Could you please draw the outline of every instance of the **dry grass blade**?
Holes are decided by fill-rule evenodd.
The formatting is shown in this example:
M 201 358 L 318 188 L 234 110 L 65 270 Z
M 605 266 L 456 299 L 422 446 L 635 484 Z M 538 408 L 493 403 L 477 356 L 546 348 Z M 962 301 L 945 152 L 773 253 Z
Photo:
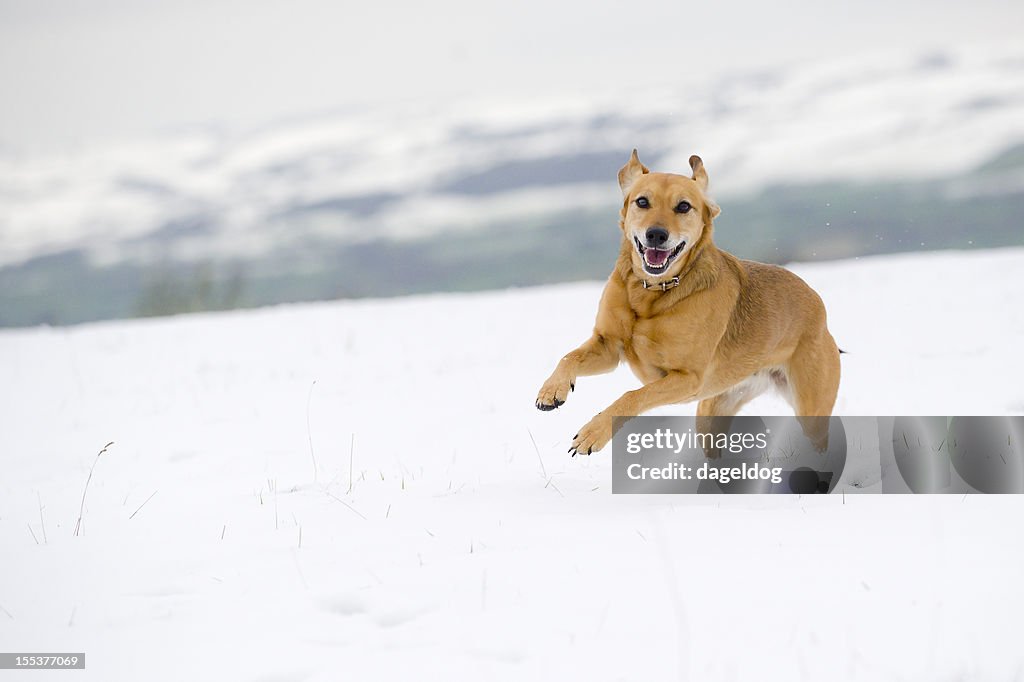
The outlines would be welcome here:
M 346 494 L 351 494 L 353 487 L 353 474 L 354 452 L 354 434 L 352 432 L 350 442 L 350 456 L 349 479 L 349 486 Z
M 80 505 L 80 512 L 75 526 L 74 535 L 76 537 L 80 535 L 84 511 L 84 506 L 89 485 L 96 465 L 99 459 L 114 442 L 110 441 L 97 454 L 95 460 L 90 468 L 86 483 L 83 489 L 83 493 Z
M 130 520 L 134 518 L 149 501 L 156 495 L 158 491 L 154 491 L 129 517 Z
M 44 539 L 44 544 L 48 544 L 47 536 L 43 514 L 43 506 L 41 500 L 41 495 L 37 490 L 37 498 L 39 505 L 39 514 L 43 537 Z
M 364 520 L 368 520 L 366 517 L 351 505 L 340 498 L 328 492 L 326 494 L 331 498 L 340 503 Z
M 538 446 L 531 431 L 528 428 L 527 430 L 534 447 L 538 457 L 542 471 L 542 475 L 546 480 L 548 477 L 544 463 Z
M 314 473 L 314 482 L 316 482 L 318 473 L 318 468 L 314 453 L 311 433 L 310 418 L 310 408 L 313 389 L 317 382 L 314 380 L 310 387 L 307 398 L 307 408 L 306 412 L 307 426 L 307 434 L 309 443 L 310 453 L 313 465 Z

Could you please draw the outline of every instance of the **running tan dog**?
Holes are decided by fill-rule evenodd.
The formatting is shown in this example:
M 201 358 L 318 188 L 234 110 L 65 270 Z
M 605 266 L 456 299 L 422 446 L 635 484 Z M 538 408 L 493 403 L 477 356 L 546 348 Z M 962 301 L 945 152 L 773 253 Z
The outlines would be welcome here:
M 604 447 L 613 436 L 612 416 L 634 416 L 659 406 L 698 400 L 698 421 L 735 415 L 745 404 L 771 386 L 779 390 L 794 408 L 807 435 L 821 451 L 827 447 L 828 419 L 808 419 L 832 415 L 840 378 L 839 351 L 826 325 L 826 312 L 820 297 L 799 277 L 780 267 L 738 259 L 714 246 L 713 221 L 721 210 L 706 194 L 709 179 L 699 156 L 691 156 L 692 177 L 650 171 L 639 160 L 636 150 L 617 176 L 624 196 L 620 224 L 623 234 L 619 257 L 602 294 L 593 334 L 585 343 L 563 357 L 536 397 L 537 409 L 552 410 L 564 404 L 578 377 L 611 372 L 624 358 L 644 386 L 624 394 L 585 425 L 573 439 L 570 452 L 589 454 Z

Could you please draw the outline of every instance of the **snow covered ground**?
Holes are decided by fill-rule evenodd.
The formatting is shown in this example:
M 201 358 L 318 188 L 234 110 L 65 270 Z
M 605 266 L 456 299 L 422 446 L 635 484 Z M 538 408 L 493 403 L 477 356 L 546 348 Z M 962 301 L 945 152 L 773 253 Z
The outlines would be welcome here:
M 561 355 L 587 336 L 601 285 L 594 283 L 492 293 L 297 305 L 243 312 L 0 332 L 0 649 L 7 651 L 86 651 L 88 680 L 656 680 L 1011 680 L 1021 676 L 1020 615 L 1024 609 L 1024 542 L 1015 521 L 1024 509 L 1021 497 L 898 496 L 756 497 L 611 496 L 610 452 L 572 459 L 564 451 L 579 425 L 636 382 L 626 370 L 580 381 L 569 403 L 555 413 L 538 413 L 532 405 L 536 390 Z M 1024 249 L 928 254 L 795 266 L 795 270 L 824 295 L 834 336 L 848 352 L 837 412 L 844 414 L 1003 414 L 1024 412 L 1024 315 L 1020 311 Z M 4 673 L 0 679 L 65 679 L 71 673 Z M 747 413 L 783 412 L 780 400 L 762 397 Z M 80 536 L 74 535 L 85 482 L 93 465 Z M 692 413 L 686 405 L 662 413 Z

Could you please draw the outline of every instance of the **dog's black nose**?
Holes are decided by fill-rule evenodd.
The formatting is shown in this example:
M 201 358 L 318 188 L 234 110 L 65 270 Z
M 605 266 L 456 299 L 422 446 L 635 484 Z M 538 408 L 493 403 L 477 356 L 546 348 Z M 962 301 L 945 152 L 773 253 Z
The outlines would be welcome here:
M 669 240 L 669 234 L 667 230 L 661 227 L 655 226 L 647 229 L 645 236 L 646 242 L 646 246 L 650 248 L 660 248 Z

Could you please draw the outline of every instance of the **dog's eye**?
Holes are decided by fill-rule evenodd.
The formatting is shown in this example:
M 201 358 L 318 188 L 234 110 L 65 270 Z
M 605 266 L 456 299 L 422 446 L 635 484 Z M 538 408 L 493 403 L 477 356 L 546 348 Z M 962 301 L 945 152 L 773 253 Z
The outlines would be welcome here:
M 692 208 L 691 204 L 685 201 L 681 201 L 675 208 L 675 212 L 680 213 L 686 213 Z
M 637 198 L 635 202 L 638 207 L 642 209 L 646 209 L 650 206 L 649 202 L 647 198 L 642 196 Z

